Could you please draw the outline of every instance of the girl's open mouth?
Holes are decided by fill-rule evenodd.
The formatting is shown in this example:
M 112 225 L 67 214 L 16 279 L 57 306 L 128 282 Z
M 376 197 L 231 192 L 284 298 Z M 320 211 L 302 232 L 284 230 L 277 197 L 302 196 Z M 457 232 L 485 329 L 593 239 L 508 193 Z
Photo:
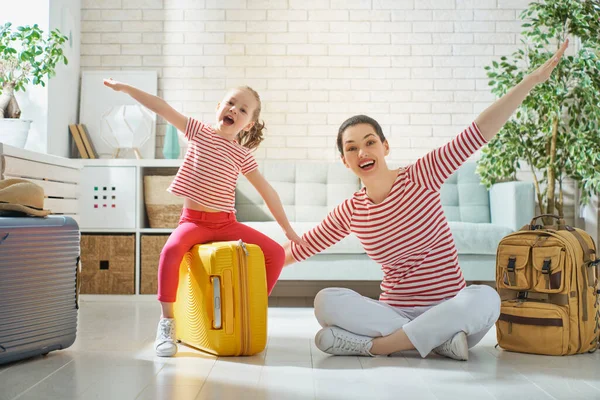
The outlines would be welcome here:
M 234 120 L 229 116 L 225 116 L 223 119 L 223 121 L 224 125 L 229 126 L 233 125 L 234 124 Z

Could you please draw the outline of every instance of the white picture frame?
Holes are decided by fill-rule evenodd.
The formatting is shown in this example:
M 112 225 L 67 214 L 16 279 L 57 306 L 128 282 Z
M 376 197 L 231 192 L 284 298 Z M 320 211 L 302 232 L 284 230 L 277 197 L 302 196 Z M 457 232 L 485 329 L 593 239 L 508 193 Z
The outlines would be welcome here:
M 84 124 L 92 142 L 100 158 L 112 158 L 114 149 L 102 139 L 102 115 L 111 107 L 122 105 L 134 105 L 139 103 L 128 95 L 121 93 L 104 86 L 103 79 L 108 78 L 127 83 L 153 95 L 157 95 L 158 87 L 158 75 L 156 70 L 83 70 L 82 75 L 80 108 L 79 115 L 79 123 Z M 156 131 L 156 114 L 152 113 L 152 129 L 151 136 L 139 150 L 143 159 L 155 159 Z M 136 158 L 133 151 L 119 152 L 119 158 Z

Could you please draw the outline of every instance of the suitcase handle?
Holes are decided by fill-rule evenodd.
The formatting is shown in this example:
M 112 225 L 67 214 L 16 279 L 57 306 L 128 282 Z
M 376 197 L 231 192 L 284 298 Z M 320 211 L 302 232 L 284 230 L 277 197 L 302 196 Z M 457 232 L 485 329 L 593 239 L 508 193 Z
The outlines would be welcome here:
M 76 271 L 76 308 L 78 311 L 79 307 L 79 298 L 81 283 L 81 260 L 79 256 L 77 260 Z
M 216 276 L 211 276 L 210 280 L 211 280 L 213 292 L 213 320 L 212 325 L 213 329 L 222 329 L 222 301 L 221 286 L 220 277 Z

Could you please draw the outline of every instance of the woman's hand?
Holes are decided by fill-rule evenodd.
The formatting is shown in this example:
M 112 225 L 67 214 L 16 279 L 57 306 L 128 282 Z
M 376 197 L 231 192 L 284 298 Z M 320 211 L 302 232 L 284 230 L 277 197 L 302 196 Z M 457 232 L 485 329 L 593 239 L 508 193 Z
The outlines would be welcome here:
M 519 82 L 515 87 L 511 88 L 508 92 L 480 114 L 475 120 L 475 122 L 486 141 L 491 140 L 508 120 L 513 113 L 521 104 L 530 91 L 538 84 L 545 82 L 558 64 L 568 45 L 568 40 L 566 40 L 554 55 L 542 65 Z
M 302 246 L 309 246 L 308 242 L 307 242 L 297 235 L 294 230 L 290 228 L 291 229 L 286 230 L 285 233 L 286 237 L 297 245 Z
M 542 83 L 549 79 L 550 75 L 558 64 L 564 53 L 569 44 L 569 40 L 567 39 L 552 57 L 530 74 L 537 84 Z
M 111 78 L 107 79 L 104 79 L 103 84 L 104 82 L 104 85 L 116 91 L 123 91 L 123 90 L 125 86 L 123 83 L 116 81 Z

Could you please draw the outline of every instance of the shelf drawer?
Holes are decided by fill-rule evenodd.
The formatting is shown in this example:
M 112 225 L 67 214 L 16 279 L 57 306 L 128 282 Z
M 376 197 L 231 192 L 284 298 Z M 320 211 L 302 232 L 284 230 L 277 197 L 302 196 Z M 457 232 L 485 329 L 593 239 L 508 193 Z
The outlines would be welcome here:
M 81 229 L 89 229 L 109 228 L 114 229 L 135 229 L 136 225 L 136 167 L 93 167 L 87 166 L 83 169 L 80 186 L 81 192 L 79 212 L 81 216 Z
M 141 263 L 140 288 L 140 294 L 157 294 L 157 277 L 160 254 L 167 240 L 170 235 L 161 235 L 143 234 L 141 237 L 140 257 Z
M 81 234 L 81 259 L 82 263 L 81 294 L 135 294 L 135 289 L 135 234 L 129 234 L 116 235 L 106 234 L 94 235 L 88 234 Z

